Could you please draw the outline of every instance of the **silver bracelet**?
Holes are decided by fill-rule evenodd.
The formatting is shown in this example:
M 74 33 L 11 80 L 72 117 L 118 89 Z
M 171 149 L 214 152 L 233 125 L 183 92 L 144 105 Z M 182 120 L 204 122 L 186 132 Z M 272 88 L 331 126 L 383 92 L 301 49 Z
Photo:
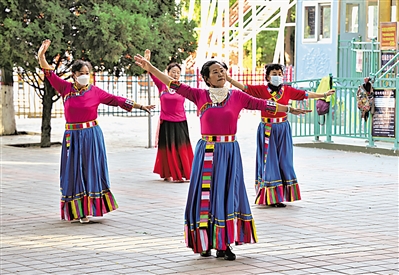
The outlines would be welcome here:
M 291 108 L 288 104 L 287 107 L 287 113 L 291 113 Z

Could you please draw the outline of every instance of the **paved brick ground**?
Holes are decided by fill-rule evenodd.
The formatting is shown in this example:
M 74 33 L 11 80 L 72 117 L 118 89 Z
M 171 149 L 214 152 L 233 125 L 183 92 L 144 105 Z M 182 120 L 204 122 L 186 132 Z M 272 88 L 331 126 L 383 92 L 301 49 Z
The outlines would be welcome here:
M 183 215 L 188 183 L 165 183 L 152 172 L 156 149 L 148 147 L 147 118 L 103 117 L 99 119 L 106 141 L 112 190 L 119 205 L 119 209 L 95 220 L 99 223 L 85 225 L 61 221 L 59 217 L 59 185 L 58 181 L 60 145 L 45 149 L 14 147 L 8 145 L 39 142 L 41 135 L 24 135 L 0 137 L 1 161 L 1 274 L 223 274 L 386 274 L 398 274 L 398 157 L 299 147 L 294 148 L 295 165 L 303 200 L 289 204 L 284 210 L 253 205 L 255 195 L 253 184 L 255 161 L 255 134 L 259 118 L 250 113 L 244 113 L 239 122 L 238 139 L 240 143 L 244 165 L 247 189 L 256 223 L 259 243 L 233 247 L 238 260 L 230 262 L 214 258 L 202 258 L 185 247 L 183 235 Z M 40 119 L 22 119 L 17 121 L 18 131 L 40 132 Z M 191 114 L 188 119 L 193 147 L 199 137 L 199 127 L 198 118 Z M 53 141 L 61 141 L 64 119 L 53 119 Z M 155 130 L 157 118 L 153 118 L 151 129 Z

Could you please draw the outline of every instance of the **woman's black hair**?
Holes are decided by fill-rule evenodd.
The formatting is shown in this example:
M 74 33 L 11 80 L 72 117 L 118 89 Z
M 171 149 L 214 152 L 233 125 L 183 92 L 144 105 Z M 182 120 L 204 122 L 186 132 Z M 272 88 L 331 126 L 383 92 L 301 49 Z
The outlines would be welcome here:
M 274 63 L 270 64 L 267 64 L 265 67 L 265 72 L 266 70 L 265 77 L 269 76 L 271 71 L 274 70 L 281 70 L 284 75 L 284 66 L 280 64 Z
M 178 63 L 174 62 L 172 63 L 170 63 L 167 67 L 167 69 L 166 67 L 168 73 L 169 73 L 171 69 L 175 67 L 179 68 L 180 72 L 181 71 L 181 67 Z
M 228 67 L 226 63 L 224 62 L 220 62 L 223 67 L 224 67 L 226 71 L 228 71 Z
M 90 62 L 82 60 L 76 60 L 72 65 L 71 69 L 72 73 L 74 73 L 81 70 L 82 67 L 87 66 L 90 72 L 91 70 L 92 72 L 92 64 L 91 66 Z
M 209 79 L 210 70 L 210 66 L 215 65 L 213 64 L 218 64 L 222 66 L 223 68 L 227 70 L 228 69 L 227 65 L 223 62 L 220 62 L 216 60 L 211 60 L 206 62 L 205 62 L 202 67 L 200 73 L 202 77 L 205 81 L 205 83 L 208 87 L 210 86 L 207 82 L 208 77 Z

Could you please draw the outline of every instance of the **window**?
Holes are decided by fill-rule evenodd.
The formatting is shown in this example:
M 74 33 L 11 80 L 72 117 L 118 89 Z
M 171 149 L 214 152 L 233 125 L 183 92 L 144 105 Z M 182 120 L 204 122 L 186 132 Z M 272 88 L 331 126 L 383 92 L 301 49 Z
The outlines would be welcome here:
M 359 16 L 358 18 L 359 10 L 359 5 L 357 4 L 346 4 L 346 8 L 345 27 L 345 32 L 348 33 L 358 33 L 358 26 Z
M 373 3 L 369 2 L 368 9 L 367 28 L 368 39 L 373 38 L 378 37 L 378 3 L 376 2 Z
M 331 3 L 319 3 L 309 2 L 304 4 L 304 15 L 303 36 L 304 42 L 316 42 L 324 40 L 331 40 Z
M 305 31 L 304 38 L 309 39 L 314 39 L 315 37 L 315 7 L 305 7 L 305 26 L 304 33 Z
M 319 37 L 320 39 L 324 39 L 331 38 L 331 6 L 329 5 L 321 5 L 320 8 L 320 30 Z

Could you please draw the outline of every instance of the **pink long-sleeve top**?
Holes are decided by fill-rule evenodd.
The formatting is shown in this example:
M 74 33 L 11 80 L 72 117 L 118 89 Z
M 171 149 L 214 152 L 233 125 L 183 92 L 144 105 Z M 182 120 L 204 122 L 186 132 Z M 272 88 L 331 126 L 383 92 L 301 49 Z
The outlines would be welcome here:
M 293 87 L 284 85 L 279 91 L 274 92 L 266 85 L 246 85 L 244 92 L 248 93 L 248 94 L 257 98 L 263 99 L 272 100 L 282 105 L 288 105 L 290 100 L 303 100 L 308 97 L 306 91 L 293 88 Z M 274 114 L 269 112 L 262 111 L 261 114 L 262 117 L 272 118 L 276 118 L 285 117 L 287 114 L 284 112 L 278 112 Z
M 200 111 L 200 115 L 201 135 L 232 135 L 236 134 L 237 128 L 237 123 L 240 111 L 243 109 L 257 110 L 273 112 L 276 110 L 276 103 L 271 101 L 258 99 L 238 90 L 230 90 L 226 99 L 221 103 L 213 104 L 209 95 L 209 91 L 204 89 L 194 88 L 176 81 L 171 83 L 171 88 L 175 89 L 177 93 L 195 103 Z
M 173 122 L 179 122 L 187 120 L 184 106 L 185 98 L 180 95 L 172 90 L 170 92 L 166 85 L 153 75 L 151 73 L 150 75 L 154 83 L 157 87 L 159 92 L 161 107 L 160 119 Z
M 119 106 L 127 111 L 131 111 L 135 102 L 129 99 L 111 94 L 103 90 L 96 86 L 90 84 L 80 90 L 72 83 L 62 79 L 51 70 L 43 70 L 47 79 L 53 87 L 62 97 L 64 104 L 64 110 L 65 118 L 67 123 L 79 123 L 91 121 L 96 119 L 99 113 L 97 113 L 99 104 L 105 104 L 111 106 Z

